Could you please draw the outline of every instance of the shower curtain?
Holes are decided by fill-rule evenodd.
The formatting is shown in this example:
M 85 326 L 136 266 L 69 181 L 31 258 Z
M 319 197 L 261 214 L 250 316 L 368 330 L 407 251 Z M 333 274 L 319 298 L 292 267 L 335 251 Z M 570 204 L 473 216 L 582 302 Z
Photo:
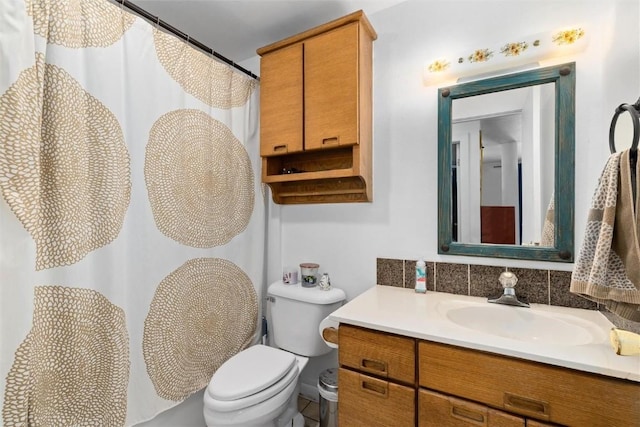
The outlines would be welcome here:
M 258 83 L 107 0 L 1 0 L 0 5 L 0 387 L 3 426 L 123 426 L 147 420 L 206 386 L 213 373 L 226 359 L 257 340 L 264 265 L 265 199 L 259 179 Z

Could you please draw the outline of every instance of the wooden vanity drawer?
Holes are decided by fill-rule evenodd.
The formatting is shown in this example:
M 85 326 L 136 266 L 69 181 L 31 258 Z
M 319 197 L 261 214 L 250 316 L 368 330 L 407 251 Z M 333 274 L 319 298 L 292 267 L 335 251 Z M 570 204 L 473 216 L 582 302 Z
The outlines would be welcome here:
M 535 420 L 529 419 L 527 419 L 526 424 L 527 427 L 557 427 L 557 425 Z
M 352 368 L 378 377 L 391 379 L 410 385 L 415 385 L 415 354 L 416 340 L 409 338 L 349 325 L 341 324 L 338 330 L 339 336 L 339 365 Z
M 415 425 L 415 389 L 352 371 L 340 367 L 338 375 L 339 390 L 338 409 L 338 418 L 341 426 L 356 427 L 360 426 L 365 427 L 409 427 Z
M 418 395 L 418 427 L 525 427 L 525 418 L 507 413 L 489 407 L 424 389 L 420 389 Z
M 640 419 L 640 383 L 617 379 L 549 365 L 437 343 L 420 341 L 419 346 L 419 382 L 420 386 L 462 397 L 536 419 L 572 426 L 637 427 Z

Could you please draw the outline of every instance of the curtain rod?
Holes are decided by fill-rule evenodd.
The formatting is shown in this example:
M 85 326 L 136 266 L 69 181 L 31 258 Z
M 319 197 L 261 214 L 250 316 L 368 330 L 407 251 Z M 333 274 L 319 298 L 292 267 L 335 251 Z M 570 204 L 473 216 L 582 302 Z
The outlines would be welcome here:
M 206 53 L 209 54 L 255 79 L 259 80 L 259 77 L 250 71 L 237 64 L 233 61 L 216 52 L 211 48 L 192 38 L 188 35 L 169 24 L 133 3 L 128 0 L 112 0 L 146 19 L 152 23 L 157 25 L 186 41 Z

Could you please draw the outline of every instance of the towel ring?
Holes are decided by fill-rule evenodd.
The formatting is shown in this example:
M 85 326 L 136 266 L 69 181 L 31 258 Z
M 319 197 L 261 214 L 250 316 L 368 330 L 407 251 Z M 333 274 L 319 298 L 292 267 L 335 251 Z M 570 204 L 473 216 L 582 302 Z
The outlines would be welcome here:
M 640 116 L 637 109 L 640 108 L 640 98 L 637 103 L 633 105 L 625 104 L 621 104 L 616 110 L 611 123 L 609 135 L 609 142 L 610 152 L 612 153 L 616 152 L 615 142 L 614 137 L 616 124 L 619 116 L 625 111 L 628 111 L 632 117 L 633 129 L 633 139 L 631 148 L 632 152 L 637 150 L 640 137 Z

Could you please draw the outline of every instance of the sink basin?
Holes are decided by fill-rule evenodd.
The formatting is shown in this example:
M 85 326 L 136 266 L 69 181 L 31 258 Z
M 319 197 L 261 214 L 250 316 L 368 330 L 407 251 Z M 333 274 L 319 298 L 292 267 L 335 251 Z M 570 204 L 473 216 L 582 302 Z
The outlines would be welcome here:
M 509 339 L 528 342 L 568 346 L 583 345 L 602 340 L 602 333 L 598 327 L 590 322 L 579 317 L 564 313 L 540 310 L 533 308 L 520 308 L 488 303 L 484 304 L 458 301 L 444 301 L 438 304 L 438 310 L 450 321 L 459 326 L 487 334 Z

